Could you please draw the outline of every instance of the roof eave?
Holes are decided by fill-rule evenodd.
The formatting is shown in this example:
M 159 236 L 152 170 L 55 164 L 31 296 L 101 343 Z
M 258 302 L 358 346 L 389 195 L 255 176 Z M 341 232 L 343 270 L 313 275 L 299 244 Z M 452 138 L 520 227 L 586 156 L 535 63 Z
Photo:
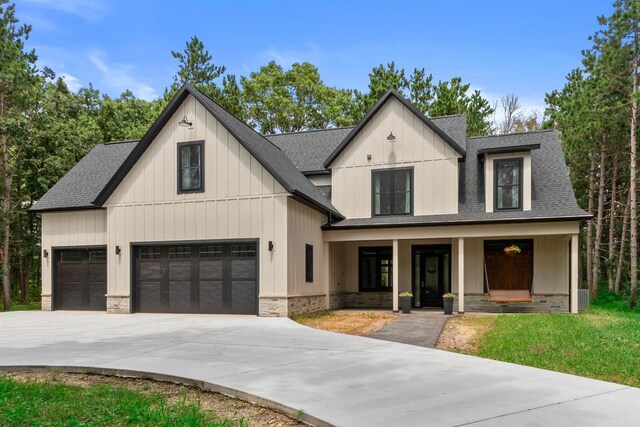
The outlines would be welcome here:
M 323 230 L 330 231 L 365 229 L 396 228 L 419 227 L 450 226 L 475 225 L 496 223 L 503 224 L 523 223 L 532 222 L 536 223 L 543 222 L 549 222 L 580 221 L 592 218 L 592 215 L 587 214 L 585 215 L 559 216 L 528 218 L 489 219 L 491 220 L 470 220 L 448 221 L 420 223 L 397 223 L 375 224 L 363 224 L 347 226 L 337 226 L 330 224 L 323 225 Z
M 28 210 L 29 213 L 37 214 L 41 213 L 54 212 L 75 211 L 88 210 L 103 210 L 106 208 L 99 206 L 92 205 L 82 206 L 61 207 L 51 208 L 43 208 L 41 209 L 37 208 L 37 205 L 35 205 Z

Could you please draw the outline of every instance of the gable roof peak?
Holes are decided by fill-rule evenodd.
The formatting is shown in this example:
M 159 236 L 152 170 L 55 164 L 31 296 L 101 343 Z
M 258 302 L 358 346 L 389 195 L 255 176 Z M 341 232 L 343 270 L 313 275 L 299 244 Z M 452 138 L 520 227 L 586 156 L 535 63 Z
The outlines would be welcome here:
M 395 97 L 400 103 L 408 109 L 433 131 L 453 148 L 457 152 L 464 157 L 466 153 L 465 149 L 449 135 L 434 123 L 420 111 L 395 88 L 391 87 L 387 91 L 376 103 L 365 116 L 353 129 L 339 146 L 334 151 L 324 163 L 323 166 L 328 170 L 333 162 L 342 152 L 346 147 L 378 112 L 391 96 Z
M 188 83 L 184 83 L 176 93 L 161 113 L 93 201 L 93 205 L 102 206 L 124 179 L 142 155 L 190 94 L 240 143 L 240 144 L 293 196 L 321 211 L 341 219 L 342 215 L 294 165 L 278 147 L 255 130 L 237 118 L 209 97 Z

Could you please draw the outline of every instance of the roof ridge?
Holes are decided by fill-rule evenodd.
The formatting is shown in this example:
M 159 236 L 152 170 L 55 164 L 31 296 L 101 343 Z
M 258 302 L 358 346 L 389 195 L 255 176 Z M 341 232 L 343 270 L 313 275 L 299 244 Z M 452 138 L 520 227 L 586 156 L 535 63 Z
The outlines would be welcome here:
M 479 139 L 483 138 L 502 137 L 514 136 L 528 134 L 534 134 L 541 133 L 554 132 L 557 130 L 553 129 L 547 129 L 543 130 L 531 131 L 522 132 L 518 132 L 503 134 L 499 134 L 480 136 L 471 136 L 467 138 L 469 139 Z
M 285 132 L 273 134 L 263 135 L 266 138 L 275 136 L 286 135 L 315 132 L 328 131 L 347 129 L 351 129 L 355 127 L 355 125 L 351 125 L 353 126 L 344 126 L 331 128 L 317 129 L 311 129 L 299 131 Z
M 457 113 L 459 114 L 455 114 L 436 116 L 429 116 L 427 117 L 431 119 L 448 118 L 452 117 L 463 116 L 467 114 L 465 113 Z
M 139 139 L 129 139 L 131 140 L 112 141 L 104 142 L 98 145 L 112 145 L 125 143 L 138 142 L 141 140 Z

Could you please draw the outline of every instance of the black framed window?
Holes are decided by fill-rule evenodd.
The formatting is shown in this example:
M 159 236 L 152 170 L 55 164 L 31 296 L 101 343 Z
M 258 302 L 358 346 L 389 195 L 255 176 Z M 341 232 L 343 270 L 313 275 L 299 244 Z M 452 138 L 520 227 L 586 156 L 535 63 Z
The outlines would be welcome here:
M 522 209 L 522 192 L 523 158 L 513 158 L 511 159 L 500 159 L 494 161 L 494 206 L 496 210 L 518 210 Z
M 413 201 L 413 168 L 396 169 L 376 170 L 372 171 L 372 216 L 393 215 L 407 215 L 412 213 Z
M 361 247 L 359 250 L 359 292 L 392 292 L 392 273 L 393 269 L 392 260 L 392 247 Z
M 306 243 L 305 250 L 305 274 L 306 282 L 313 282 L 313 246 Z
M 204 191 L 204 145 L 203 141 L 178 143 L 178 193 L 199 192 Z

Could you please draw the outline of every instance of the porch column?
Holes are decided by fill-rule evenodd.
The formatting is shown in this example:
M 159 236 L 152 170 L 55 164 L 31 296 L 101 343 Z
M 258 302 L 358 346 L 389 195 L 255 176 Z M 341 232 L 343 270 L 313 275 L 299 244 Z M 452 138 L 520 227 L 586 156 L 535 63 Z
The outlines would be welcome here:
M 458 238 L 458 275 L 458 312 L 462 314 L 464 311 L 464 255 L 464 238 Z
M 331 291 L 330 272 L 330 259 L 331 255 L 330 252 L 331 248 L 331 244 L 327 242 L 323 242 L 323 249 L 322 253 L 323 257 L 322 268 L 322 282 L 325 294 L 325 305 L 326 309 L 330 309 L 330 295 Z
M 578 275 L 579 253 L 579 249 L 578 234 L 573 234 L 575 235 L 571 235 L 571 251 L 570 274 L 570 313 L 578 313 Z
M 392 246 L 392 274 L 393 296 L 393 311 L 396 312 L 399 310 L 399 267 L 398 244 L 398 240 L 394 238 Z

